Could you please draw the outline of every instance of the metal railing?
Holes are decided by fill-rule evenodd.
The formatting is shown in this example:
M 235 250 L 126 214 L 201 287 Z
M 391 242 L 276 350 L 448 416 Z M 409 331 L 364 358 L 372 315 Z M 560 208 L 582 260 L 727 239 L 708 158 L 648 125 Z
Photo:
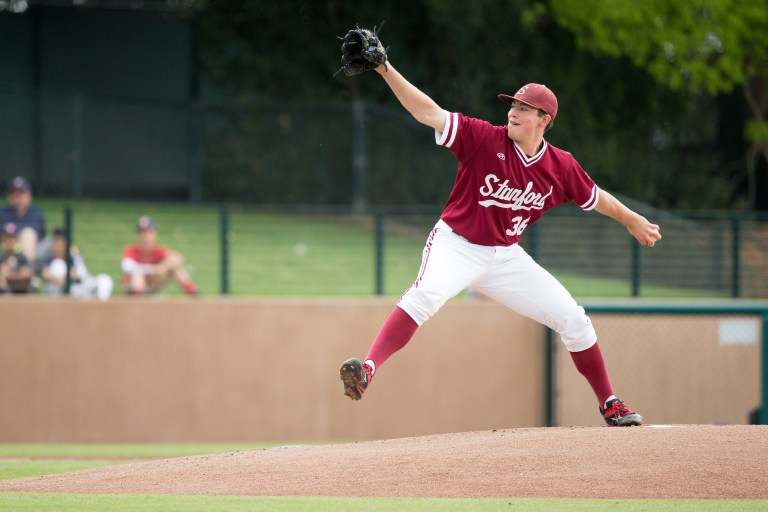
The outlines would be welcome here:
M 119 280 L 119 250 L 133 237 L 135 218 L 147 212 L 159 219 L 161 242 L 182 251 L 203 293 L 229 295 L 399 295 L 411 284 L 419 265 L 424 241 L 439 215 L 439 208 L 379 208 L 362 214 L 348 208 L 242 208 L 231 206 L 148 205 L 138 212 L 135 206 L 86 204 L 64 208 L 62 218 L 70 237 L 96 271 L 108 273 Z M 768 298 L 768 219 L 740 214 L 664 214 L 662 221 L 664 240 L 653 249 L 639 246 L 622 226 L 605 217 L 565 207 L 554 211 L 525 232 L 520 244 L 577 297 L 603 297 Z

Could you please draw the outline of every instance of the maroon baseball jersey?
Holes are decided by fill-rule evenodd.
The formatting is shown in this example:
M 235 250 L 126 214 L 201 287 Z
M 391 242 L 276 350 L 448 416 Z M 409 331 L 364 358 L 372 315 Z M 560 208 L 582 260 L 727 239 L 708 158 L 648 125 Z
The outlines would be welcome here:
M 528 156 L 509 138 L 506 126 L 493 126 L 488 122 L 455 113 L 449 113 L 443 133 L 436 132 L 436 144 L 448 147 L 459 162 L 455 183 L 441 217 L 456 233 L 475 244 L 487 246 L 508 246 L 518 242 L 523 231 L 539 219 L 545 211 L 572 200 L 584 210 L 592 210 L 598 202 L 598 187 L 570 153 L 556 148 L 545 141 L 537 155 Z

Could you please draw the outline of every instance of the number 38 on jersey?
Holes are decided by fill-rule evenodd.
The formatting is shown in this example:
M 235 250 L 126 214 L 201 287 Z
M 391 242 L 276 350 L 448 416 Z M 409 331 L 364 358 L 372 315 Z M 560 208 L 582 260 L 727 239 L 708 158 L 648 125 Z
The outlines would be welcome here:
M 521 216 L 516 216 L 511 219 L 512 223 L 512 229 L 506 229 L 506 234 L 509 236 L 521 236 L 523 232 L 527 226 L 529 222 L 530 218 L 524 218 Z

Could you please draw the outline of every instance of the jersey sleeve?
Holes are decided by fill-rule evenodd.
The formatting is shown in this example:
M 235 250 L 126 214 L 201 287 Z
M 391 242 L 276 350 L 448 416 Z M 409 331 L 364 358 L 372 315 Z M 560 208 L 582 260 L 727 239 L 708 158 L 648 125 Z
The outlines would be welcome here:
M 451 113 L 446 111 L 446 122 L 442 131 L 435 130 L 435 136 L 436 144 L 450 148 L 455 140 L 456 134 L 458 127 L 458 113 Z
M 485 121 L 465 116 L 459 113 L 454 113 L 446 112 L 446 122 L 442 131 L 436 131 L 435 136 L 436 144 L 449 148 L 459 162 L 468 162 L 480 147 L 482 142 L 492 129 L 491 124 Z
M 584 210 L 587 211 L 594 209 L 598 203 L 599 199 L 599 189 L 593 180 L 575 159 L 572 159 L 572 164 L 570 176 L 567 185 L 567 193 L 573 199 L 574 203 Z
M 137 254 L 137 248 L 132 245 L 126 245 L 123 250 L 122 255 L 123 260 L 127 259 L 135 261 L 138 261 Z
M 168 257 L 170 253 L 170 248 L 163 246 L 157 246 L 153 252 L 153 260 L 158 263 L 164 260 Z

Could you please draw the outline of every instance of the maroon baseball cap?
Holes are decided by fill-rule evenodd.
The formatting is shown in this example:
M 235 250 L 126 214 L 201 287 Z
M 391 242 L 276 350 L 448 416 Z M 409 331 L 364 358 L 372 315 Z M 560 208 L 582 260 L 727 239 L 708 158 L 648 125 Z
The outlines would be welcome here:
M 503 103 L 511 104 L 512 100 L 517 100 L 538 109 L 542 110 L 551 116 L 554 121 L 558 110 L 558 103 L 555 94 L 543 84 L 530 83 L 520 88 L 513 96 L 499 93 L 498 97 Z

